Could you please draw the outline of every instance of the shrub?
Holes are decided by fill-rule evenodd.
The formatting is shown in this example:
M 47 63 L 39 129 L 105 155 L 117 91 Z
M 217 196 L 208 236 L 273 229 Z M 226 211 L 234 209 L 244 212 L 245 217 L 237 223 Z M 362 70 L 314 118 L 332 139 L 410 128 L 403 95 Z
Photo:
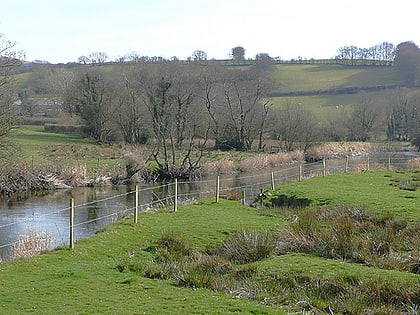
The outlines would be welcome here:
M 273 234 L 267 231 L 260 231 L 258 232 L 252 231 L 235 232 L 233 235 L 224 242 L 220 250 L 221 255 L 226 257 L 235 263 L 243 264 L 260 260 L 268 257 L 274 253 L 276 248 L 276 245 Z

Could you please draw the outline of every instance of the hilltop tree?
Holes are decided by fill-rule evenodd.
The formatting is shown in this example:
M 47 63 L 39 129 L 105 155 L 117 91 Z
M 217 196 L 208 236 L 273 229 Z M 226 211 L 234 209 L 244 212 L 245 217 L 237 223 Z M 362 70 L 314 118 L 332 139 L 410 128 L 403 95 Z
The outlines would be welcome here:
M 266 71 L 272 69 L 272 68 L 274 64 L 274 59 L 267 53 L 258 53 L 255 57 L 255 62 L 254 66 L 257 70 Z
M 105 63 L 108 58 L 108 55 L 104 52 L 93 52 L 89 54 L 89 59 L 91 62 L 92 63 L 98 63 L 100 64 Z
M 396 49 L 395 60 L 395 65 L 401 76 L 407 85 L 412 86 L 416 86 L 419 84 L 420 76 L 420 50 L 416 44 L 410 41 L 399 44 Z
M 192 60 L 195 61 L 206 61 L 207 59 L 207 53 L 201 50 L 197 50 L 193 52 L 192 56 Z
M 244 48 L 240 46 L 235 46 L 237 47 L 232 48 L 231 53 L 232 60 L 240 62 L 241 61 L 245 60 L 245 50 Z

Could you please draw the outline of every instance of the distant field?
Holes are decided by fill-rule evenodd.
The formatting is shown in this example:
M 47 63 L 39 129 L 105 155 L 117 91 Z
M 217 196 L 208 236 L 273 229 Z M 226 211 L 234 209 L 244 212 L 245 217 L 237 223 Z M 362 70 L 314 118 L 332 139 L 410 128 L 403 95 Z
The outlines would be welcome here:
M 354 67 L 339 65 L 310 65 L 288 64 L 281 64 L 276 66 L 276 70 L 271 74 L 276 84 L 275 91 L 282 92 L 299 92 L 325 90 L 347 87 L 362 87 L 394 85 L 401 84 L 398 78 L 394 67 Z
M 393 86 L 403 84 L 398 78 L 394 68 L 390 67 L 352 67 L 340 65 L 294 65 L 282 64 L 276 66 L 276 71 L 271 74 L 276 83 L 275 92 L 282 93 L 300 93 L 340 89 L 345 88 L 357 88 L 383 86 Z M 365 98 L 375 100 L 380 103 L 386 99 L 390 92 L 389 90 L 370 91 L 366 92 L 361 90 L 354 93 L 327 94 L 304 96 L 280 96 L 271 98 L 274 108 L 281 108 L 287 104 L 295 105 L 300 104 L 305 108 L 312 110 L 321 118 L 326 118 L 333 117 L 341 107 L 350 108 Z

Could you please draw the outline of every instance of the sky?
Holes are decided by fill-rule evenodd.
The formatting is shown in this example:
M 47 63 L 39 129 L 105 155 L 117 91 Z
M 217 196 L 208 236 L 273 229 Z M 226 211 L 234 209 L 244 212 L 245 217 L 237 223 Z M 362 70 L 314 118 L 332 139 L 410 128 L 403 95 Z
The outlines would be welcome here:
M 245 48 L 245 58 L 254 58 L 257 53 L 264 53 L 286 60 L 299 57 L 320 59 L 334 57 L 340 47 L 353 45 L 364 49 L 385 42 L 396 45 L 407 40 L 420 45 L 420 34 L 416 1 L 406 0 L 391 2 L 380 0 L 356 0 L 348 1 L 324 0 L 132 0 L 6 0 L 0 6 L 0 32 L 3 38 L 17 43 L 15 48 L 24 52 L 27 61 L 44 60 L 53 63 L 77 62 L 78 58 L 94 52 L 105 52 L 111 61 L 132 52 L 145 56 L 160 56 L 168 59 L 174 56 L 184 60 L 198 50 L 206 51 L 208 59 L 229 59 L 233 47 L 240 46 Z

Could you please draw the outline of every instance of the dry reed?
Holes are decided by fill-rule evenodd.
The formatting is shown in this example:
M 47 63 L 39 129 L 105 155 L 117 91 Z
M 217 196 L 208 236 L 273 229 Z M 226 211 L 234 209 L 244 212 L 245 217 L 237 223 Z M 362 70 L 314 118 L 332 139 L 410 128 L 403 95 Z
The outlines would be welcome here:
M 13 244 L 12 249 L 12 259 L 15 259 L 23 257 L 30 257 L 38 255 L 43 252 L 51 248 L 52 237 L 49 233 L 45 231 L 43 232 L 39 232 L 34 229 L 30 229 L 28 233 L 22 236 L 18 241 Z
M 234 162 L 230 160 L 226 159 L 220 159 L 222 160 L 218 160 L 204 164 L 202 168 L 203 175 L 220 174 L 227 174 L 235 172 L 235 169 Z
M 284 153 L 268 154 L 260 155 L 247 158 L 241 161 L 240 166 L 240 170 L 243 172 L 250 172 L 262 169 L 273 168 L 279 167 L 285 165 L 294 163 L 300 161 L 304 160 L 304 154 L 300 151 L 294 151 L 292 152 Z
M 342 157 L 347 156 L 359 156 L 370 152 L 374 152 L 378 150 L 379 146 L 375 144 L 363 142 L 350 142 L 346 143 L 327 143 L 317 146 L 315 146 L 308 150 L 307 155 L 309 157 L 312 159 L 332 158 Z

